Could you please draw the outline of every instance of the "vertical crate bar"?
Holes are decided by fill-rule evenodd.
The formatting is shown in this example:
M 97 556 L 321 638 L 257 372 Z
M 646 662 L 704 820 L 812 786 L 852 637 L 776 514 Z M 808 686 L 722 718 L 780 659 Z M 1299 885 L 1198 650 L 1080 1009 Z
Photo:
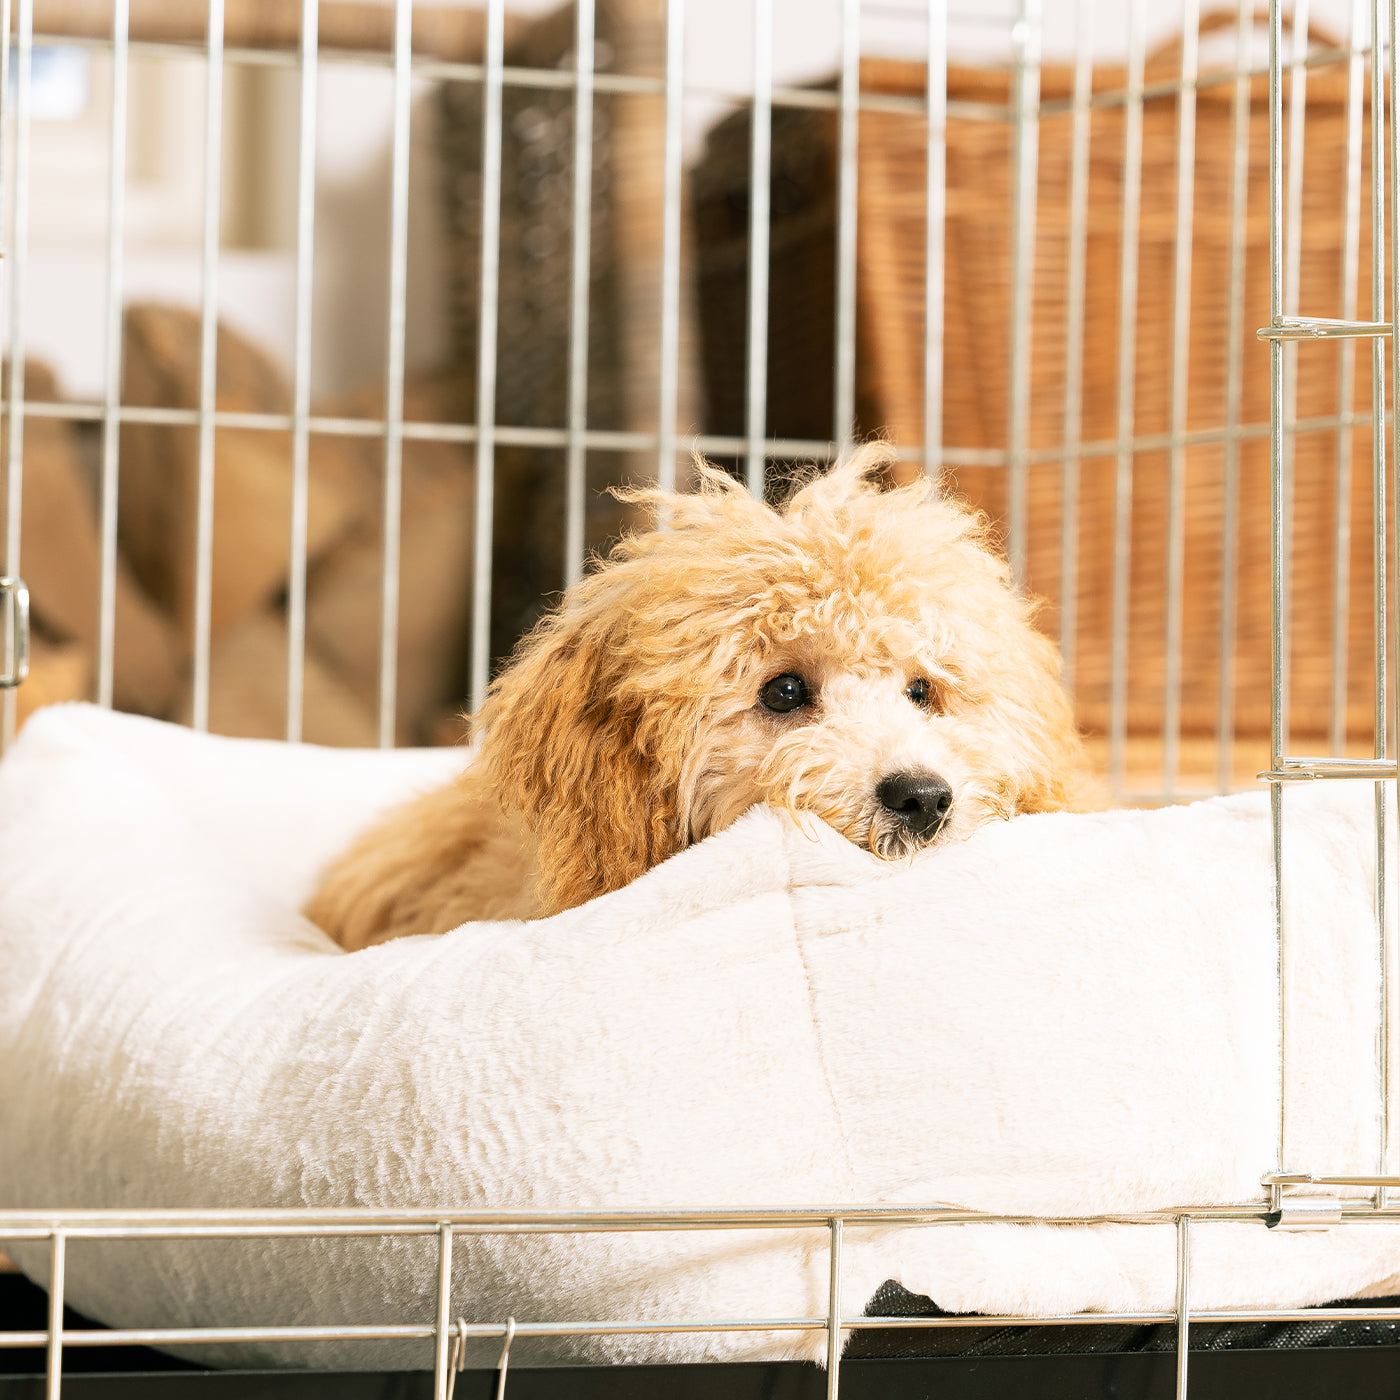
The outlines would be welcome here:
M 1372 560 L 1374 669 L 1373 684 L 1373 754 L 1383 760 L 1388 752 L 1388 707 L 1387 674 L 1388 630 L 1385 604 L 1387 581 L 1385 382 L 1385 341 L 1379 337 L 1371 338 Z M 1386 143 L 1385 138 L 1385 77 L 1381 58 L 1384 0 L 1372 0 L 1370 11 L 1371 158 L 1370 179 L 1371 250 L 1370 267 L 1370 318 L 1377 322 L 1385 320 L 1385 266 L 1380 252 L 1385 246 Z M 1387 958 L 1389 945 L 1386 914 L 1388 873 L 1386 786 L 1381 781 L 1374 786 L 1375 853 L 1376 873 L 1374 908 L 1379 965 L 1381 970 L 1378 1016 L 1378 1080 L 1381 1090 L 1381 1127 L 1378 1169 L 1384 1175 L 1389 1161 L 1390 1077 Z M 1376 1188 L 1376 1203 L 1385 1204 L 1385 1187 Z
M 1190 1229 L 1191 1219 L 1187 1214 L 1177 1218 L 1176 1229 L 1176 1261 L 1177 1271 L 1175 1309 L 1177 1332 L 1176 1400 L 1186 1400 L 1188 1391 L 1189 1334 Z
M 1385 245 L 1386 197 L 1377 197 L 1382 235 L 1373 243 L 1373 297 L 1380 311 L 1375 319 L 1389 321 L 1391 332 L 1390 486 L 1394 489 L 1400 466 L 1400 401 L 1393 396 L 1400 385 L 1400 289 L 1400 250 L 1394 243 L 1400 224 L 1400 137 L 1396 122 L 1397 64 L 1397 14 L 1395 0 L 1389 0 L 1387 23 L 1383 26 L 1380 0 L 1376 0 L 1373 18 L 1372 61 L 1374 150 L 1380 147 L 1386 127 L 1383 95 L 1388 80 L 1390 137 L 1384 161 L 1373 165 L 1373 180 L 1387 182 L 1390 266 L 1390 315 L 1385 314 L 1385 272 L 1380 254 Z M 1391 718 L 1400 712 L 1400 668 L 1393 677 L 1388 675 L 1390 658 L 1400 659 L 1400 649 L 1389 631 L 1400 619 L 1391 615 L 1386 570 L 1400 578 L 1400 518 L 1396 518 L 1388 560 L 1386 504 L 1384 341 L 1373 339 L 1373 362 L 1376 366 L 1372 413 L 1376 479 L 1377 621 L 1377 747 L 1384 753 Z M 1397 948 L 1397 931 L 1388 911 L 1389 848 L 1385 786 L 1376 784 L 1377 910 L 1380 928 L 1382 1099 L 1382 1169 L 1393 1167 L 1391 1136 L 1397 1123 L 1394 1101 L 1396 1082 L 1392 1061 L 1396 1045 L 1394 1028 Z M 1383 36 L 1389 50 L 1385 66 L 1378 59 Z M 1386 1203 L 1386 1188 L 1381 1184 L 1375 1194 L 1380 1205 Z M 1393 509 L 1400 515 L 1400 492 L 1392 495 Z
M 575 74 L 570 336 L 568 383 L 568 439 L 566 453 L 565 526 L 565 587 L 581 578 L 585 545 L 586 454 L 583 435 L 586 431 L 591 270 L 591 230 L 595 25 L 594 0 L 576 0 Z
M 1199 37 L 1199 0 L 1183 0 L 1179 103 L 1178 107 L 1175 232 L 1172 296 L 1173 315 L 1170 396 L 1170 432 L 1166 582 L 1165 668 L 1163 706 L 1163 792 L 1168 798 L 1175 794 L 1179 772 L 1181 712 L 1186 486 L 1187 449 L 1184 440 L 1187 425 L 1196 127 L 1196 89 Z
M 1029 425 L 1039 140 L 1041 0 L 1021 0 L 1013 38 L 1013 71 L 1010 322 L 1007 339 L 1010 346 L 1007 467 L 1008 473 L 1007 548 L 1013 578 L 1019 586 L 1025 579 L 1027 526 L 1027 452 Z
M 209 0 L 206 51 L 206 86 L 201 265 L 200 384 L 197 432 L 198 437 L 191 710 L 191 725 L 197 731 L 207 731 L 211 658 L 212 568 L 215 477 L 215 412 L 217 404 L 217 335 L 221 205 L 225 0 Z
M 63 1319 L 66 1284 L 66 1232 L 61 1228 L 55 1228 L 50 1235 L 50 1269 L 48 1307 L 48 1330 L 46 1364 L 46 1400 L 60 1400 L 62 1387 Z
M 11 8 L 10 0 L 0 0 L 0 196 L 4 188 L 4 175 L 7 165 L 4 154 L 5 133 L 8 129 L 10 88 L 9 79 Z M 10 634 L 8 656 L 5 649 L 5 627 L 0 625 L 0 675 L 20 675 L 22 635 L 18 630 Z M 0 712 L 0 756 L 3 756 L 7 743 L 3 714 Z M 0 577 L 6 577 L 6 547 L 0 543 Z M 0 216 L 0 259 L 4 256 L 3 218 Z M 16 610 L 10 614 L 13 626 L 17 629 L 22 625 Z M 4 695 L 9 688 L 0 683 L 0 695 Z M 5 599 L 0 595 L 0 607 L 4 607 Z
M 1373 753 L 1383 760 L 1388 753 L 1388 683 L 1386 451 L 1385 414 L 1385 340 L 1375 336 L 1371 342 L 1371 419 L 1373 516 L 1372 521 L 1374 640 L 1374 716 Z M 1371 317 L 1376 323 L 1385 319 L 1385 267 L 1379 252 L 1385 245 L 1386 144 L 1385 139 L 1385 70 L 1381 60 L 1383 0 L 1372 0 L 1370 73 L 1371 87 Z M 1379 1017 L 1380 1035 L 1381 1134 L 1380 1171 L 1389 1171 L 1390 1154 L 1391 1090 L 1389 996 L 1389 940 L 1387 915 L 1388 860 L 1386 786 L 1379 782 L 1374 786 L 1376 875 L 1375 913 L 1381 974 Z M 1376 1196 L 1378 1204 L 1385 1202 L 1385 1188 L 1379 1187 Z
M 118 492 L 123 307 L 122 274 L 128 120 L 129 35 L 129 0 L 112 0 L 112 81 L 110 123 L 104 366 L 100 479 L 100 567 L 97 666 L 97 702 L 110 709 L 113 698 Z
M 450 1374 L 449 1363 L 452 1328 L 451 1307 L 453 1230 L 451 1223 L 442 1223 L 438 1229 L 438 1258 L 434 1363 L 434 1400 L 447 1400 Z
M 316 0 L 302 0 L 300 63 L 301 80 L 298 153 L 295 323 L 292 422 L 292 494 L 290 524 L 290 557 L 287 610 L 288 640 L 286 710 L 286 739 L 294 743 L 302 738 L 305 652 L 310 393 L 318 62 L 318 8 Z
M 860 55 L 860 0 L 842 0 L 839 130 L 838 217 L 836 259 L 836 346 L 834 372 L 834 419 L 832 436 L 839 453 L 843 453 L 852 439 L 855 425 L 858 171 Z
M 1270 368 L 1270 480 L 1272 658 L 1271 691 L 1271 768 L 1277 772 L 1283 745 L 1284 631 L 1284 401 L 1283 344 L 1277 338 L 1269 340 Z M 1284 313 L 1283 236 L 1282 12 L 1280 0 L 1270 0 L 1269 37 L 1269 183 L 1270 195 L 1269 262 L 1270 318 L 1275 325 Z M 1277 1167 L 1281 1173 L 1285 1168 L 1286 1134 L 1286 1001 L 1282 883 L 1282 784 L 1275 779 L 1271 783 L 1271 819 L 1275 893 L 1275 931 L 1277 955 L 1279 1058 L 1279 1113 Z
M 923 405 L 923 470 L 928 475 L 941 474 L 943 377 L 947 105 L 947 0 L 928 0 L 928 33 L 926 165 Z
M 497 361 L 503 69 L 504 65 L 504 0 L 487 0 L 481 195 L 481 252 L 476 402 L 477 421 L 476 495 L 474 514 L 473 580 L 469 678 L 472 713 L 480 712 L 489 680 L 491 595 L 491 560 L 494 516 L 495 416 Z
M 1065 380 L 1063 410 L 1064 453 L 1061 476 L 1062 510 L 1059 597 L 1059 643 L 1062 673 L 1067 685 L 1073 688 L 1077 637 L 1079 487 L 1082 459 L 1083 364 L 1088 218 L 1088 189 L 1093 61 L 1094 0 L 1077 0 L 1075 15 L 1075 67 L 1073 84 L 1066 296 Z
M 412 0 L 395 0 L 393 115 L 389 268 L 389 299 L 387 329 L 383 503 L 383 543 L 380 612 L 380 638 L 377 742 L 382 749 L 394 746 L 396 734 L 397 666 L 401 552 L 402 444 L 407 281 L 407 259 L 412 89 Z
M 1110 788 L 1115 795 L 1123 790 L 1125 775 L 1132 495 L 1133 489 L 1139 220 L 1140 216 L 1146 28 L 1146 0 L 1131 0 L 1128 69 L 1124 114 L 1124 163 L 1120 245 L 1118 351 L 1117 355 L 1116 450 L 1112 576 L 1109 742 Z
M 685 0 L 669 0 L 667 8 L 664 139 L 662 286 L 657 481 L 661 490 L 674 491 L 676 480 L 677 428 L 680 369 L 680 273 L 683 147 Z
M 24 283 L 27 267 L 29 184 L 30 89 L 32 62 L 33 0 L 18 0 L 16 12 L 16 71 L 12 97 L 7 91 L 6 115 L 13 127 L 12 201 L 10 207 L 11 227 L 4 269 L 8 300 L 6 329 L 9 367 L 5 453 L 6 469 L 6 526 L 4 574 L 19 578 L 21 571 L 21 525 L 24 406 L 25 306 Z M 17 699 L 14 688 L 0 689 L 0 754 L 7 748 L 16 733 Z
M 10 113 L 11 84 L 9 68 L 11 56 L 11 28 L 13 21 L 11 0 L 0 0 L 0 199 L 3 199 L 4 181 L 3 177 L 8 167 L 4 154 L 4 133 L 8 128 Z M 8 238 L 0 227 L 0 257 L 4 257 L 8 247 Z
M 772 59 L 773 55 L 773 0 L 754 0 L 753 56 L 754 84 L 751 119 L 749 263 L 746 348 L 747 364 L 746 413 L 746 482 L 751 493 L 761 499 L 764 493 L 766 476 L 768 309 L 770 241 Z
M 841 1282 L 843 1223 L 839 1217 L 829 1221 L 829 1274 L 827 1328 L 827 1400 L 837 1400 L 839 1389 L 841 1346 Z
M 1292 38 L 1289 83 L 1285 211 L 1283 217 L 1283 257 L 1284 261 L 1282 315 L 1299 315 L 1303 229 L 1302 209 L 1307 85 L 1307 55 L 1310 0 L 1295 0 L 1290 20 Z M 1282 671 L 1280 686 L 1283 707 L 1280 717 L 1281 747 L 1288 748 L 1291 662 L 1291 575 L 1294 464 L 1297 446 L 1298 345 L 1282 345 L 1282 412 L 1281 545 L 1284 577 L 1279 618 Z
M 1332 683 L 1329 730 L 1329 753 L 1344 755 L 1347 737 L 1349 571 L 1351 552 L 1352 454 L 1354 432 L 1349 422 L 1342 421 L 1336 432 L 1335 530 L 1334 535 Z M 1347 135 L 1343 201 L 1343 227 L 1340 314 L 1344 320 L 1356 320 L 1361 212 L 1361 163 L 1365 69 L 1362 29 L 1366 14 L 1365 0 L 1353 0 L 1349 25 L 1346 124 Z M 1353 407 L 1357 345 L 1349 337 L 1339 346 L 1338 417 L 1349 415 Z
M 1223 794 L 1233 786 L 1236 611 L 1240 437 L 1244 328 L 1244 285 L 1250 157 L 1251 78 L 1249 68 L 1249 45 L 1255 19 L 1251 6 L 1240 3 L 1236 32 L 1235 75 L 1231 121 L 1233 158 L 1231 179 L 1225 405 L 1222 479 L 1221 568 L 1217 655 L 1218 685 L 1216 729 L 1217 747 L 1216 786 Z

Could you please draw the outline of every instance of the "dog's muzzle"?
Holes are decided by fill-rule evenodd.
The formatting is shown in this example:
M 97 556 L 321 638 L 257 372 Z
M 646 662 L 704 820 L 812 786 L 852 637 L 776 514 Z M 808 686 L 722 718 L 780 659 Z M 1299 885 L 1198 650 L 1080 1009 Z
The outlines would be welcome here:
M 898 819 L 919 842 L 931 841 L 947 820 L 954 800 L 951 787 L 941 776 L 928 772 L 907 772 L 889 775 L 877 786 L 876 795 L 881 805 Z

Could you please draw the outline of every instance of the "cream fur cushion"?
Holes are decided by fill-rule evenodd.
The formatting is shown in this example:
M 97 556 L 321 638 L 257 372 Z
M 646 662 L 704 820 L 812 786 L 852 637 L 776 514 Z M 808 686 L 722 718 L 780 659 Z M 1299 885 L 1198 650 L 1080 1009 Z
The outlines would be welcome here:
M 348 752 L 215 738 L 76 705 L 33 718 L 0 773 L 0 1206 L 514 1206 L 598 1208 L 948 1202 L 1007 1213 L 1076 1214 L 1255 1200 L 1276 1156 L 1278 1043 L 1267 798 L 1254 795 L 1162 811 L 1026 817 L 896 867 L 884 866 L 823 827 L 807 832 L 764 808 L 617 893 L 538 924 L 477 925 L 345 956 L 297 914 L 321 864 L 388 803 L 449 775 L 462 759 L 451 752 Z M 1289 795 L 1289 1167 L 1368 1172 L 1377 1164 L 1376 961 L 1371 915 L 1371 787 L 1341 784 Z M 825 1235 L 727 1232 L 460 1239 L 454 1311 L 482 1321 L 813 1315 L 826 1308 Z M 70 1301 L 110 1325 L 432 1320 L 435 1241 L 75 1242 L 68 1261 Z M 1171 1226 L 979 1226 L 848 1231 L 842 1289 L 849 1314 L 889 1277 L 953 1310 L 1026 1311 L 1170 1307 L 1174 1288 Z M 1253 1223 L 1197 1226 L 1191 1295 L 1198 1306 L 1312 1303 L 1383 1286 L 1400 1268 L 1400 1221 L 1285 1236 Z M 820 1354 L 821 1336 L 742 1334 L 518 1343 L 516 1357 L 686 1360 Z M 368 1366 L 428 1365 L 425 1344 L 348 1344 L 222 1350 L 223 1362 Z M 14 1246 L 20 1265 L 43 1281 L 45 1249 Z

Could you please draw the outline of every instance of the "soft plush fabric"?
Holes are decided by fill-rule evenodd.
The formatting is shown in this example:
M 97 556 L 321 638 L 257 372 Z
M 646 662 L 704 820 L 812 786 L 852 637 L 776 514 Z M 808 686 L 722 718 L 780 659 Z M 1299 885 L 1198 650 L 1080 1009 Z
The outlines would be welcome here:
M 763 809 L 610 896 L 540 923 L 484 925 L 344 955 L 297 914 L 320 866 L 389 803 L 450 775 L 463 757 L 449 752 L 346 752 L 214 738 L 77 705 L 39 714 L 0 769 L 0 1206 L 514 1206 L 616 1208 L 943 1202 L 1000 1212 L 1073 1215 L 1255 1200 L 1278 1151 L 1277 986 L 1267 797 L 1252 795 L 1162 811 L 1025 817 L 897 866 L 882 865 L 828 830 Z M 1372 788 L 1338 784 L 1288 793 L 1288 1167 L 1367 1172 L 1378 1160 Z M 456 1247 L 454 1311 L 476 1320 L 784 1317 L 825 1311 L 826 1237 L 819 1232 L 464 1237 Z M 110 1325 L 431 1320 L 435 1241 L 75 1242 L 67 1265 L 70 1301 Z M 1171 1306 L 1174 1286 L 1172 1226 L 967 1226 L 847 1231 L 844 1309 L 857 1312 L 886 1277 L 951 1309 L 1030 1312 Z M 1400 1221 L 1296 1236 L 1248 1223 L 1197 1225 L 1191 1297 L 1199 1307 L 1317 1302 L 1377 1287 L 1400 1270 Z M 820 1336 L 714 1335 L 518 1343 L 518 1360 L 739 1358 L 820 1354 Z M 368 1366 L 428 1364 L 425 1345 L 348 1344 L 223 1349 L 224 1362 Z M 44 1248 L 12 1246 L 20 1265 L 43 1281 Z

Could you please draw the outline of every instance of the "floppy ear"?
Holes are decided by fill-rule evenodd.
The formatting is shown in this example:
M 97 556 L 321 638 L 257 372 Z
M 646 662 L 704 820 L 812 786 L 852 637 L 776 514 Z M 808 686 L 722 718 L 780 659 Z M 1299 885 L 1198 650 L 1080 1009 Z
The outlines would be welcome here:
M 1021 624 L 1019 640 L 1014 625 L 1003 630 L 1006 649 L 999 655 L 1004 669 L 993 685 L 992 709 L 998 714 L 1002 733 L 1016 735 L 1002 779 L 1011 814 L 1069 810 L 1083 804 L 1088 763 L 1069 698 L 1060 682 L 1060 659 L 1056 647 L 1027 621 Z
M 1034 727 L 1040 733 L 1037 749 L 1040 762 L 1032 765 L 1029 778 L 1019 794 L 1018 810 L 1024 812 L 1054 811 L 1077 808 L 1085 801 L 1088 762 L 1069 699 L 1058 678 L 1058 656 L 1054 656 L 1056 667 L 1043 670 L 1028 689 L 1027 700 L 1035 716 Z
M 624 885 L 680 849 L 684 842 L 677 813 L 681 755 L 671 738 L 678 733 L 675 716 L 664 703 L 623 684 L 636 669 L 625 633 L 625 609 L 596 607 L 593 600 L 551 614 L 526 639 L 511 666 L 495 682 L 481 716 L 486 728 L 481 755 L 503 807 L 519 811 L 535 838 L 539 899 L 546 912 L 557 912 Z

